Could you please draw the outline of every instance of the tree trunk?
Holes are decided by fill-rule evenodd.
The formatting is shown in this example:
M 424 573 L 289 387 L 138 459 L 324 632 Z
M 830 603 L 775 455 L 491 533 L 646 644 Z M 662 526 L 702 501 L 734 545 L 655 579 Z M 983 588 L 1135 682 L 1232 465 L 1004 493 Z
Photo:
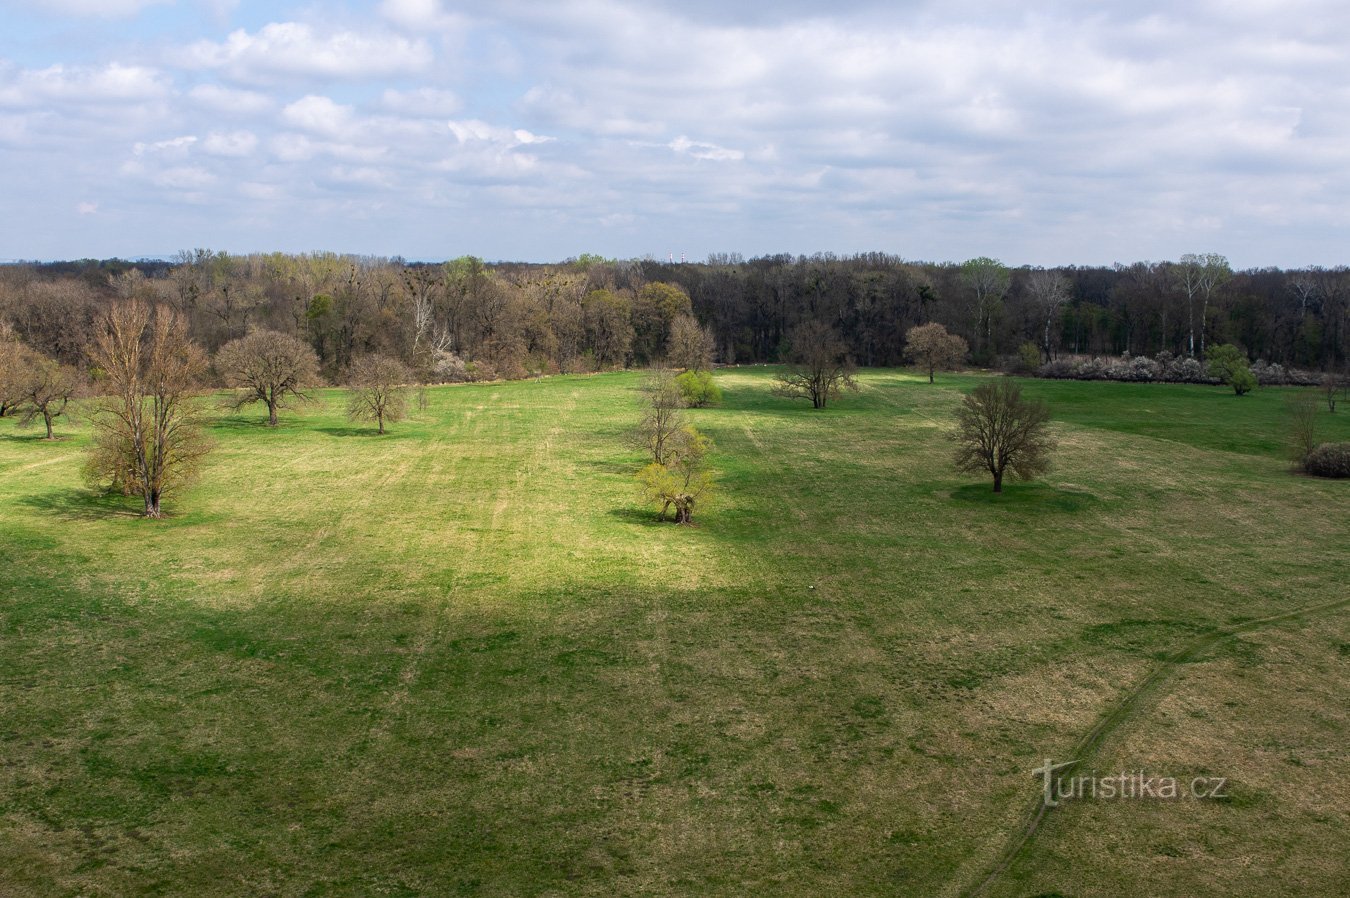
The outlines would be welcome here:
M 933 385 L 935 381 L 934 379 L 935 371 L 934 367 L 930 365 L 928 370 L 929 378 L 929 383 Z
M 160 494 L 157 490 L 152 490 L 146 494 L 144 499 L 145 505 L 144 517 L 157 519 L 162 517 L 160 498 Z
M 993 472 L 994 482 L 994 493 L 1002 493 L 1002 487 L 1003 473 L 1001 470 Z
M 269 426 L 274 427 L 278 425 L 277 409 L 275 399 L 268 399 L 268 407 L 269 415 L 268 422 Z
M 377 413 L 378 431 L 379 434 L 383 435 L 385 432 L 382 413 Z
M 44 414 L 44 420 L 46 427 L 46 438 L 49 442 L 54 439 L 52 420 L 51 416 L 45 413 Z

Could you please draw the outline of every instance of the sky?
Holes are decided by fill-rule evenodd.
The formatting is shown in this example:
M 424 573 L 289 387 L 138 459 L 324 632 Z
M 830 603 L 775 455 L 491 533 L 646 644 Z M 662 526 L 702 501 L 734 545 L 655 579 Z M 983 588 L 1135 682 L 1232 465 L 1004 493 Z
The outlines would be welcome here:
M 1013 265 L 1113 264 L 1217 251 L 1239 268 L 1350 263 L 1350 5 L 1341 0 L 857 0 L 760 2 L 676 0 L 380 0 L 344 3 L 224 0 L 0 0 L 0 260 L 162 256 L 199 247 L 235 253 L 333 251 L 426 260 L 472 254 L 491 260 L 555 261 L 587 252 L 616 258 L 878 252 L 931 262 L 991 256 Z

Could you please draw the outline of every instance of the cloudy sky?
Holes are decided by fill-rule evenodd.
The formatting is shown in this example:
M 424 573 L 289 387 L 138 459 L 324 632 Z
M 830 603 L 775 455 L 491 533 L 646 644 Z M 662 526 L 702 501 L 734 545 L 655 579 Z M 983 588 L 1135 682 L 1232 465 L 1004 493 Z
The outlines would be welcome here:
M 0 259 L 168 255 L 193 246 L 238 252 L 332 250 L 434 260 L 461 255 L 547 261 L 587 252 L 616 257 L 878 251 L 938 262 L 989 254 L 1012 264 L 1097 264 L 1222 251 L 1239 267 L 1350 263 L 1350 5 L 1341 0 L 851 0 L 742 3 L 735 0 L 461 0 L 383 0 L 343 3 L 231 0 L 0 0 Z

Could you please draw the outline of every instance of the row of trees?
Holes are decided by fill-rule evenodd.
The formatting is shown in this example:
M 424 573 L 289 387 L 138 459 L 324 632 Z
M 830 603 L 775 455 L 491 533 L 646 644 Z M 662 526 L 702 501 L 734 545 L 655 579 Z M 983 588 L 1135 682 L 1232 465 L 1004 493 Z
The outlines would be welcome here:
M 885 255 L 741 258 L 726 254 L 697 265 L 585 258 L 555 265 L 491 264 L 467 256 L 437 265 L 329 254 L 237 256 L 197 249 L 166 263 L 96 262 L 0 266 L 0 318 L 13 326 L 25 344 L 64 364 L 81 364 L 102 313 L 117 299 L 167 303 L 184 316 L 190 337 L 211 353 L 259 328 L 300 339 L 313 349 L 324 377 L 340 383 L 357 359 L 374 353 L 400 360 L 422 380 L 468 380 L 654 364 L 670 350 L 672 336 L 683 333 L 721 364 L 786 361 L 795 328 L 816 321 L 835 331 L 850 356 L 863 366 L 900 364 L 907 331 L 934 322 L 965 342 L 975 363 L 992 363 L 1030 344 L 1045 360 L 1064 353 L 1203 356 L 1212 344 L 1236 344 L 1251 357 L 1302 368 L 1339 369 L 1350 357 L 1350 268 L 1235 271 L 1217 254 L 1186 255 L 1174 262 L 1051 269 L 1011 268 L 986 257 L 955 264 L 919 263 Z

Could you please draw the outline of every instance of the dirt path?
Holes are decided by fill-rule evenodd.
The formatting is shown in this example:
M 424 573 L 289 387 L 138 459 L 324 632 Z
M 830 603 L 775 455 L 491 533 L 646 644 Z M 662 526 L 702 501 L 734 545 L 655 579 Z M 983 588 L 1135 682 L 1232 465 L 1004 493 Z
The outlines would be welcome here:
M 1140 711 L 1147 700 L 1165 692 L 1164 686 L 1180 666 L 1196 659 L 1207 651 L 1240 634 L 1298 618 L 1330 613 L 1350 606 L 1350 598 L 1310 606 L 1214 630 L 1195 639 L 1162 662 L 1146 677 L 1115 703 L 1079 741 L 1070 753 L 1074 761 L 1061 769 L 1061 776 L 1069 776 L 1092 759 L 1107 738 Z M 977 879 L 956 894 L 969 898 L 986 894 L 1013 865 L 1028 854 L 1036 836 L 1054 807 L 1046 803 L 1043 795 L 1039 795 L 1027 813 L 1026 822 L 1015 831 L 996 859 L 982 869 Z

